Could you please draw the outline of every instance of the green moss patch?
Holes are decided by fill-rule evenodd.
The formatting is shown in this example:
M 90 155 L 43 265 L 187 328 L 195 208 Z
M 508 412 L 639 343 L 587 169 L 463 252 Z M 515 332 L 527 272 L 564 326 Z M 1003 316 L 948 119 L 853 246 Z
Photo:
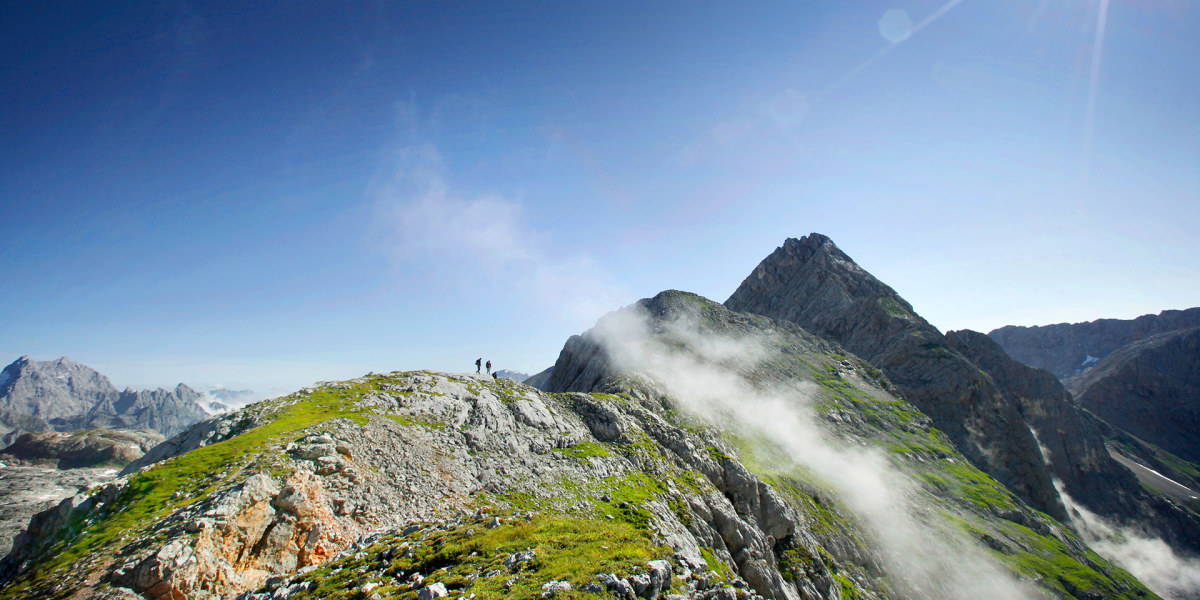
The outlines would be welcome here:
M 424 576 L 424 585 L 440 582 L 450 591 L 451 597 L 466 596 L 520 600 L 540 598 L 542 584 L 551 581 L 569 581 L 577 590 L 559 596 L 563 598 L 597 598 L 578 590 L 601 573 L 614 573 L 623 576 L 645 571 L 647 561 L 670 557 L 670 550 L 653 542 L 648 531 L 620 521 L 548 515 L 536 515 L 528 519 L 508 519 L 495 528 L 487 529 L 480 522 L 438 531 L 420 530 L 406 537 L 396 536 L 381 541 L 359 555 L 327 564 L 298 580 L 315 582 L 317 587 L 294 597 L 302 599 L 348 599 L 361 597 L 360 589 L 368 580 L 386 584 L 375 590 L 385 598 L 416 598 L 416 590 L 401 582 L 416 572 Z M 512 569 L 503 564 L 510 555 L 532 550 L 535 558 Z

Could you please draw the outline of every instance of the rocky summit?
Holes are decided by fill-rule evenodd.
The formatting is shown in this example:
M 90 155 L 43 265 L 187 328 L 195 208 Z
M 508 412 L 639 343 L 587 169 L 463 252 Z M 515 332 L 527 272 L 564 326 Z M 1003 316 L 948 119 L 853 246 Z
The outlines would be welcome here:
M 1143 488 L 1128 465 L 1109 455 L 1103 424 L 1079 408 L 1053 374 L 1015 361 L 991 337 L 967 330 L 944 335 L 917 314 L 894 290 L 867 273 L 825 236 L 816 233 L 801 239 L 790 239 L 758 265 L 725 304 L 730 308 L 790 321 L 867 359 L 898 385 L 898 393 L 930 417 L 973 462 L 1036 507 L 1067 523 L 1077 519 L 1065 510 L 1064 498 L 1114 523 L 1153 535 L 1188 555 L 1200 552 L 1200 518 L 1195 509 Z
M 1156 598 L 1136 580 L 1092 551 L 1073 533 L 971 465 L 887 377 L 862 359 L 789 323 L 737 312 L 692 294 L 667 291 L 611 315 L 565 345 L 547 383 L 553 394 L 513 381 L 471 374 L 396 372 L 319 385 L 194 425 L 130 465 L 118 480 L 67 500 L 35 518 L 4 562 L 0 598 L 404 598 L 838 599 L 847 598 Z
M 937 427 L 948 434 L 965 456 L 1037 508 L 1065 521 L 1067 517 L 1035 439 L 1021 417 L 1016 403 L 999 390 L 992 379 L 950 346 L 942 334 L 914 311 L 913 307 L 888 286 L 857 265 L 827 237 L 815 233 L 800 239 L 789 239 L 762 261 L 724 304 L 732 310 L 759 314 L 798 325 L 811 333 L 837 343 L 881 369 L 902 391 L 903 396 L 932 418 Z
M 118 429 L 151 429 L 168 436 L 178 433 L 190 425 L 209 416 L 211 409 L 206 410 L 207 401 L 203 395 L 181 383 L 172 390 L 161 389 L 136 391 L 131 389 L 118 391 L 106 377 L 93 369 L 63 357 L 53 361 L 35 361 L 24 355 L 0 371 L 0 441 L 5 445 L 11 444 L 23 433 L 42 431 L 69 431 L 99 428 Z

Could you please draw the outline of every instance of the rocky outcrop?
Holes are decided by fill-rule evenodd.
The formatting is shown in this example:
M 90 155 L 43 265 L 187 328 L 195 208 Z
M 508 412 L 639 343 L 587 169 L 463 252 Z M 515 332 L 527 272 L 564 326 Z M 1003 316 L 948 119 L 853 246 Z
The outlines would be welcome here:
M 1200 463 L 1200 327 L 1152 336 L 1118 349 L 1076 380 L 1078 402 L 1097 416 L 1135 436 L 1189 461 Z
M 121 468 L 141 457 L 149 450 L 165 440 L 160 433 L 149 430 L 112 430 L 94 429 L 74 432 L 44 432 L 24 434 L 11 445 L 0 453 L 0 460 L 7 464 L 53 466 L 62 469 L 96 467 Z
M 129 389 L 119 392 L 106 377 L 86 366 L 72 361 L 64 357 L 53 361 L 34 361 L 27 355 L 7 366 L 0 374 L 0 443 L 11 444 L 23 433 L 41 431 L 69 431 L 98 428 L 117 429 L 152 429 L 166 436 L 177 434 L 193 423 L 208 417 L 209 413 L 202 405 L 208 402 L 203 395 L 182 384 L 171 390 L 162 389 L 137 391 Z
M 1028 365 L 1047 370 L 1064 380 L 1081 374 L 1094 367 L 1101 360 L 1117 349 L 1138 340 L 1165 332 L 1200 326 L 1200 307 L 1183 310 L 1166 310 L 1157 315 L 1149 314 L 1131 320 L 1107 319 L 1071 324 L 1064 323 L 1042 326 L 1006 326 L 987 333 L 1011 356 Z
M 905 398 L 930 417 L 969 459 L 1039 509 L 1065 520 L 1066 514 L 1034 438 L 1021 417 L 1015 402 L 1004 395 L 987 375 L 958 352 L 949 347 L 941 333 L 913 311 L 913 307 L 889 287 L 858 266 L 827 237 L 815 233 L 801 239 L 789 239 L 756 267 L 724 304 L 731 310 L 758 314 L 799 325 L 807 331 L 837 343 L 879 368 L 902 390 Z
M 1057 378 L 1048 371 L 1030 367 L 1008 356 L 998 344 L 982 333 L 964 330 L 948 332 L 946 338 L 948 344 L 988 373 L 1005 395 L 1017 401 L 1023 418 L 1035 431 L 1041 443 L 1051 470 L 1072 497 L 1090 510 L 1111 520 L 1155 535 L 1170 542 L 1172 546 L 1200 553 L 1200 522 L 1178 507 L 1146 492 L 1132 473 L 1109 455 L 1101 425 L 1089 414 L 1079 409 Z

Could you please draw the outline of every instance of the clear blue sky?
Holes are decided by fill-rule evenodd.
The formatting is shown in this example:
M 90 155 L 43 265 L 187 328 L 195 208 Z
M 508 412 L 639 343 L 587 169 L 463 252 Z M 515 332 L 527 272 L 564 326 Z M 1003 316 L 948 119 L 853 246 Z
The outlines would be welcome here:
M 667 288 L 689 289 L 721 302 L 782 239 L 822 231 L 943 330 L 1123 317 L 1200 304 L 1200 5 L 1179 0 L 894 1 L 886 2 L 697 3 L 317 3 L 164 3 L 12 2 L 0 7 L 0 300 L 0 363 L 26 353 L 43 360 L 65 355 L 96 367 L 120 385 L 220 384 L 281 392 L 318 380 L 396 369 L 467 370 L 479 355 L 502 367 L 533 372 L 552 364 L 564 340 L 609 310 Z

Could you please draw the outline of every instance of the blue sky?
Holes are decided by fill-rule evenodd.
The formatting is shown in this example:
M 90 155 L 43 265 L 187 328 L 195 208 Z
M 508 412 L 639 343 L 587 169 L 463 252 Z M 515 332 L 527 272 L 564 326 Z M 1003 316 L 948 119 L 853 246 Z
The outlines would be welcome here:
M 395 369 L 467 370 L 479 355 L 502 367 L 532 372 L 552 364 L 564 340 L 609 310 L 672 287 L 723 300 L 782 239 L 822 231 L 942 330 L 1125 317 L 1200 304 L 1200 37 L 1200 4 L 1175 0 L 953 0 L 948 2 L 635 3 L 258 3 L 255 8 L 214 3 L 10 3 L 0 9 L 0 312 L 6 316 L 0 356 L 69 357 L 100 369 L 120 385 L 220 384 L 282 393 L 313 381 Z

